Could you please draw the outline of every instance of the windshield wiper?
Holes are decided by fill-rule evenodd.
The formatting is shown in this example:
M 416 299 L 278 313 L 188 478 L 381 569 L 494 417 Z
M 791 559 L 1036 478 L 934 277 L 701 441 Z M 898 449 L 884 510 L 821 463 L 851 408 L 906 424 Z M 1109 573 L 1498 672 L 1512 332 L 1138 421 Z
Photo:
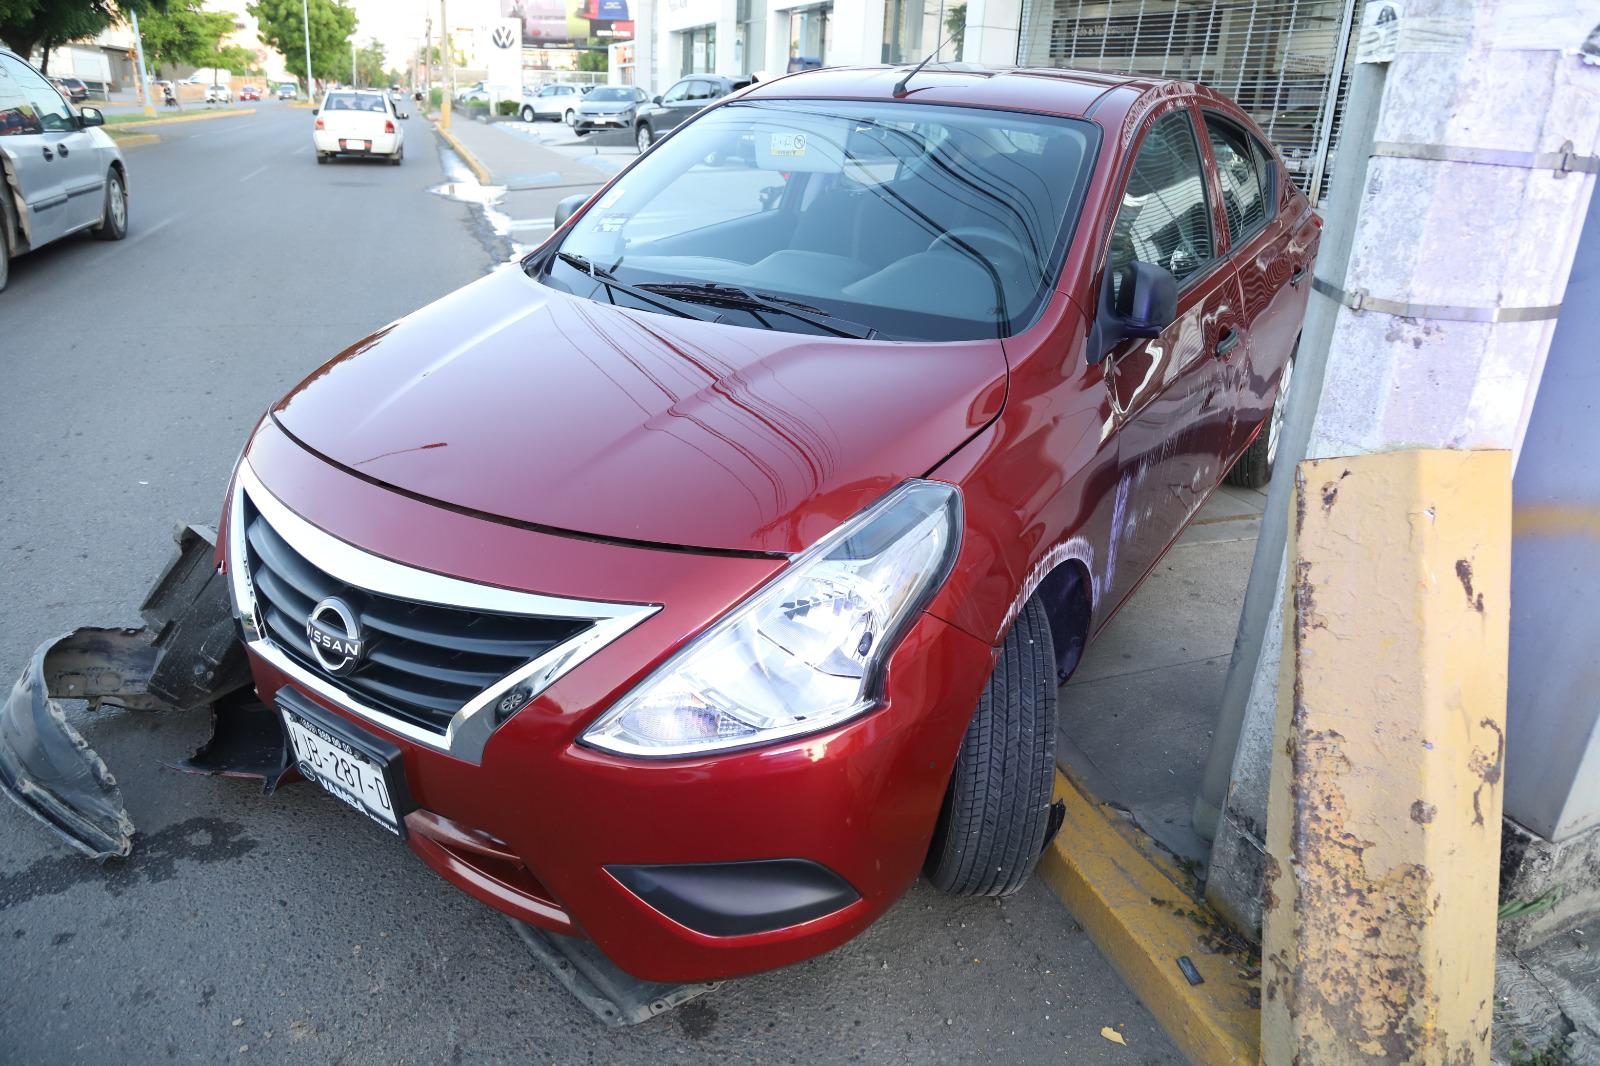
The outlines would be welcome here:
M 721 322 L 724 316 L 714 313 L 708 314 L 683 306 L 678 302 L 619 280 L 609 270 L 594 263 L 581 255 L 562 251 L 556 253 L 559 259 L 612 290 L 623 293 L 639 301 L 679 316 L 702 321 Z
M 733 285 L 715 282 L 652 283 L 642 287 L 649 291 L 677 298 L 713 303 L 750 310 L 756 309 L 785 314 L 839 336 L 857 339 L 873 339 L 879 334 L 876 328 L 845 319 L 810 305 Z

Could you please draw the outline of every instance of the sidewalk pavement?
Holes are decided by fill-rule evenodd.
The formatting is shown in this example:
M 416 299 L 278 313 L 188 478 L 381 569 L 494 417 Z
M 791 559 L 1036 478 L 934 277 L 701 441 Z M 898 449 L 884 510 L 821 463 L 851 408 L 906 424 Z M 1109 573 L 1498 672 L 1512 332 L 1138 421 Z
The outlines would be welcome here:
M 486 123 L 453 114 L 450 132 L 492 176 L 492 184 L 505 188 L 508 193 L 566 188 L 573 192 L 596 188 L 610 177 L 616 170 L 578 161 L 537 142 L 534 138 L 512 131 L 522 123 Z

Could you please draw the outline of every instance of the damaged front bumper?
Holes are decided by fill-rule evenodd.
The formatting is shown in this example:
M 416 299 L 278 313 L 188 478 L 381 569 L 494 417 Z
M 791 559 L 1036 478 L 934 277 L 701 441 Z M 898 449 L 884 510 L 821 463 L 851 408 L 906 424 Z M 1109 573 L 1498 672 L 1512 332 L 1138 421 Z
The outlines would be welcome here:
M 250 684 L 248 662 L 236 631 L 226 587 L 215 566 L 215 532 L 188 525 L 176 530 L 177 551 L 141 605 L 142 629 L 85 627 L 40 644 L 0 712 L 0 789 L 70 845 L 98 860 L 130 854 L 134 829 L 113 774 L 68 719 L 63 700 L 84 700 L 92 712 L 107 703 L 134 711 L 183 710 L 217 702 Z M 275 784 L 283 766 L 282 737 L 256 727 L 265 714 L 237 716 L 240 729 L 218 734 L 183 768 L 210 773 L 241 772 Z

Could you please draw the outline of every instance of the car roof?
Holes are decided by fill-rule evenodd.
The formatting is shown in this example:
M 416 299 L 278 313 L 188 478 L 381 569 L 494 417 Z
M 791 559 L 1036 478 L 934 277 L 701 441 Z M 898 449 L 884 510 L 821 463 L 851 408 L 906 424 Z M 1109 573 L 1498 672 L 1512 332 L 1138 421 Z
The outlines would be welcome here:
M 1021 110 L 1078 118 L 1094 118 L 1107 125 L 1115 125 L 1143 100 L 1195 94 L 1222 102 L 1231 113 L 1236 107 L 1204 85 L 1143 75 L 1058 68 L 992 67 L 955 63 L 928 64 L 913 77 L 902 97 L 893 90 L 915 65 L 825 68 L 783 75 L 755 84 L 741 98 L 805 98 L 907 101 Z

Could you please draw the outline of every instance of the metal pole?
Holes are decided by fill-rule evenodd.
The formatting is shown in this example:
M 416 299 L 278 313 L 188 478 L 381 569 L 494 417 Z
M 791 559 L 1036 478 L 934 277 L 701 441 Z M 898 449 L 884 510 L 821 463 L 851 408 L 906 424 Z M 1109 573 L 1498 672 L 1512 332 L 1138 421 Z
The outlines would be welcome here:
M 431 104 L 432 73 L 433 69 L 432 54 L 432 35 L 431 30 L 432 20 L 430 15 L 425 21 L 424 71 L 423 77 L 424 87 L 424 113 Z
M 135 48 L 144 106 L 145 114 L 155 116 L 155 111 L 150 86 L 150 79 L 146 66 L 141 34 L 136 10 L 130 9 L 129 13 L 135 41 Z
M 359 88 L 359 79 L 357 65 L 357 44 L 352 36 L 351 43 L 351 52 L 352 70 L 351 83 L 352 87 Z
M 309 37 L 309 19 L 308 0 L 302 0 L 303 16 L 303 29 L 306 58 L 306 95 L 308 102 L 314 102 L 314 96 L 312 66 L 312 55 Z
M 448 130 L 451 124 L 451 114 L 453 90 L 454 85 L 453 80 L 452 59 L 447 10 L 447 0 L 440 0 L 441 18 L 441 36 L 444 55 L 444 70 L 443 74 L 444 88 L 441 110 L 440 128 Z
M 1317 143 L 1310 183 L 1306 191 L 1314 205 L 1319 202 L 1322 177 L 1325 169 L 1332 133 L 1332 122 L 1338 96 L 1338 83 L 1347 59 L 1348 45 L 1358 0 L 1346 0 L 1337 46 L 1331 61 L 1326 100 L 1321 117 Z

